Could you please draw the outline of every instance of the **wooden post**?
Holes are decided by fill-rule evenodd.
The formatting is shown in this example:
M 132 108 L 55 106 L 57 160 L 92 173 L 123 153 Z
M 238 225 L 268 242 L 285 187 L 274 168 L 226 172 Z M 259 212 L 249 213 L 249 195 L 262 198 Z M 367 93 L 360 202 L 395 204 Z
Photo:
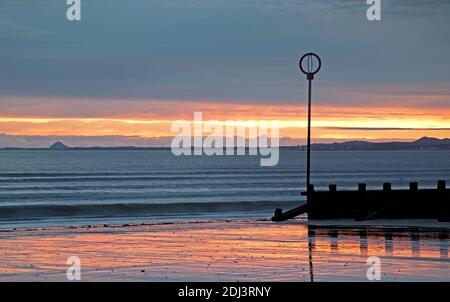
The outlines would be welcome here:
M 391 183 L 383 183 L 383 190 L 386 191 L 391 191 L 391 186 L 392 188 Z
M 358 186 L 358 191 L 363 192 L 367 191 L 366 190 L 366 184 L 364 183 L 359 183 Z
M 411 182 L 410 181 L 409 186 L 410 191 L 418 191 L 418 183 L 416 182 Z
M 335 184 L 330 184 L 329 187 L 329 191 L 332 192 L 336 192 L 337 190 L 337 185 Z
M 282 215 L 282 209 L 280 208 L 276 208 L 274 215 L 274 219 L 277 221 L 281 219 Z
M 441 210 L 439 214 L 438 221 L 441 222 L 449 222 L 450 220 L 450 206 L 448 202 L 448 194 L 446 194 L 446 181 L 442 180 L 438 180 L 437 188 L 440 201 L 440 206 Z
M 308 185 L 306 194 L 307 198 L 307 205 L 311 207 L 311 205 L 312 207 L 312 200 L 313 200 L 312 196 L 314 193 L 314 185 L 310 184 L 311 185 Z M 311 208 L 310 208 L 308 211 L 308 219 L 310 214 L 311 216 L 312 210 Z

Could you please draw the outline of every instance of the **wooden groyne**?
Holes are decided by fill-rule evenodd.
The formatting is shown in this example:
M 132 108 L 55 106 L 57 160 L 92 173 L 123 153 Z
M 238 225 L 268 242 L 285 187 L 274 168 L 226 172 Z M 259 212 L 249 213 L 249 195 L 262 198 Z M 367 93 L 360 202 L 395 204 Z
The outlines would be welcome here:
M 393 190 L 390 183 L 383 183 L 383 190 L 367 190 L 365 183 L 359 183 L 357 191 L 338 191 L 336 184 L 331 184 L 328 191 L 315 191 L 314 186 L 310 185 L 307 191 L 301 194 L 308 197 L 306 204 L 286 212 L 281 209 L 276 209 L 275 214 L 272 218 L 273 221 L 282 221 L 293 218 L 299 215 L 307 213 L 310 220 L 341 219 L 368 220 L 373 219 L 437 219 L 440 221 L 450 221 L 450 189 L 446 189 L 446 181 L 439 180 L 436 189 L 419 189 L 418 182 L 410 182 L 409 189 L 403 190 Z

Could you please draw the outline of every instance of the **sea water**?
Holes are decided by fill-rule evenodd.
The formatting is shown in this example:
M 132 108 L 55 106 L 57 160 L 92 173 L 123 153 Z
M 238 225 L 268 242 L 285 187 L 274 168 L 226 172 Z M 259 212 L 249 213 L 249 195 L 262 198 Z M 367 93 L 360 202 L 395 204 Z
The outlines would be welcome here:
M 239 217 L 259 217 L 270 218 L 276 206 L 287 209 L 305 202 L 300 193 L 305 190 L 306 152 L 293 148 L 280 150 L 280 161 L 276 167 L 260 167 L 259 158 L 252 156 L 175 156 L 168 150 L 0 150 L 0 228 L 6 228 L 34 225 L 80 225 L 94 223 L 120 223 L 161 220 L 165 221 Z M 312 155 L 312 182 L 318 190 L 327 188 L 328 184 L 335 183 L 339 189 L 356 189 L 359 182 L 367 183 L 368 189 L 382 188 L 382 182 L 391 182 L 394 188 L 407 188 L 410 181 L 418 181 L 420 188 L 434 188 L 438 179 L 450 181 L 450 151 L 425 150 L 421 151 L 314 151 Z

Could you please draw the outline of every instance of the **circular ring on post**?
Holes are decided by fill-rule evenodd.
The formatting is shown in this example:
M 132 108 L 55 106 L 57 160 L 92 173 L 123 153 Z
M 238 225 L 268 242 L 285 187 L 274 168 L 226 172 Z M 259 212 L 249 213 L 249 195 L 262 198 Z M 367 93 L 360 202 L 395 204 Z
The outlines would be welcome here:
M 302 72 L 307 75 L 308 79 L 313 79 L 315 74 L 321 69 L 321 60 L 319 56 L 317 54 L 310 52 L 311 53 L 307 53 L 302 56 L 299 62 L 299 67 Z M 317 64 L 314 64 L 315 59 L 317 62 Z

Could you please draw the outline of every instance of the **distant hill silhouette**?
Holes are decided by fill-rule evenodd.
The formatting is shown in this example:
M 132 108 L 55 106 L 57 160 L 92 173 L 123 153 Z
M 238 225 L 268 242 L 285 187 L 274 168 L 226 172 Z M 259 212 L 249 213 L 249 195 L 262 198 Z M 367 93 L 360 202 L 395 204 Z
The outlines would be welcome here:
M 328 143 L 312 144 L 311 147 L 312 150 L 450 150 L 450 139 L 440 139 L 428 137 L 424 137 L 412 142 L 388 142 L 378 143 L 362 141 L 351 141 L 339 143 Z M 306 149 L 305 144 L 299 148 L 302 149 Z
M 62 150 L 69 149 L 71 148 L 67 146 L 61 142 L 56 142 L 50 146 L 49 149 L 56 150 Z
M 338 143 L 315 143 L 311 145 L 313 150 L 368 150 L 366 151 L 375 150 L 450 150 L 450 139 L 446 138 L 444 139 L 440 139 L 429 137 L 423 137 L 415 141 L 409 142 L 384 142 L 380 143 L 363 141 L 350 141 Z M 53 144 L 48 148 L 32 148 L 8 147 L 0 148 L 0 150 L 79 150 L 170 150 L 170 147 L 145 147 L 127 146 L 105 147 L 98 146 L 86 147 L 70 147 L 59 141 Z M 306 149 L 306 145 L 298 146 L 280 146 L 284 149 L 293 149 L 293 148 L 302 150 Z

